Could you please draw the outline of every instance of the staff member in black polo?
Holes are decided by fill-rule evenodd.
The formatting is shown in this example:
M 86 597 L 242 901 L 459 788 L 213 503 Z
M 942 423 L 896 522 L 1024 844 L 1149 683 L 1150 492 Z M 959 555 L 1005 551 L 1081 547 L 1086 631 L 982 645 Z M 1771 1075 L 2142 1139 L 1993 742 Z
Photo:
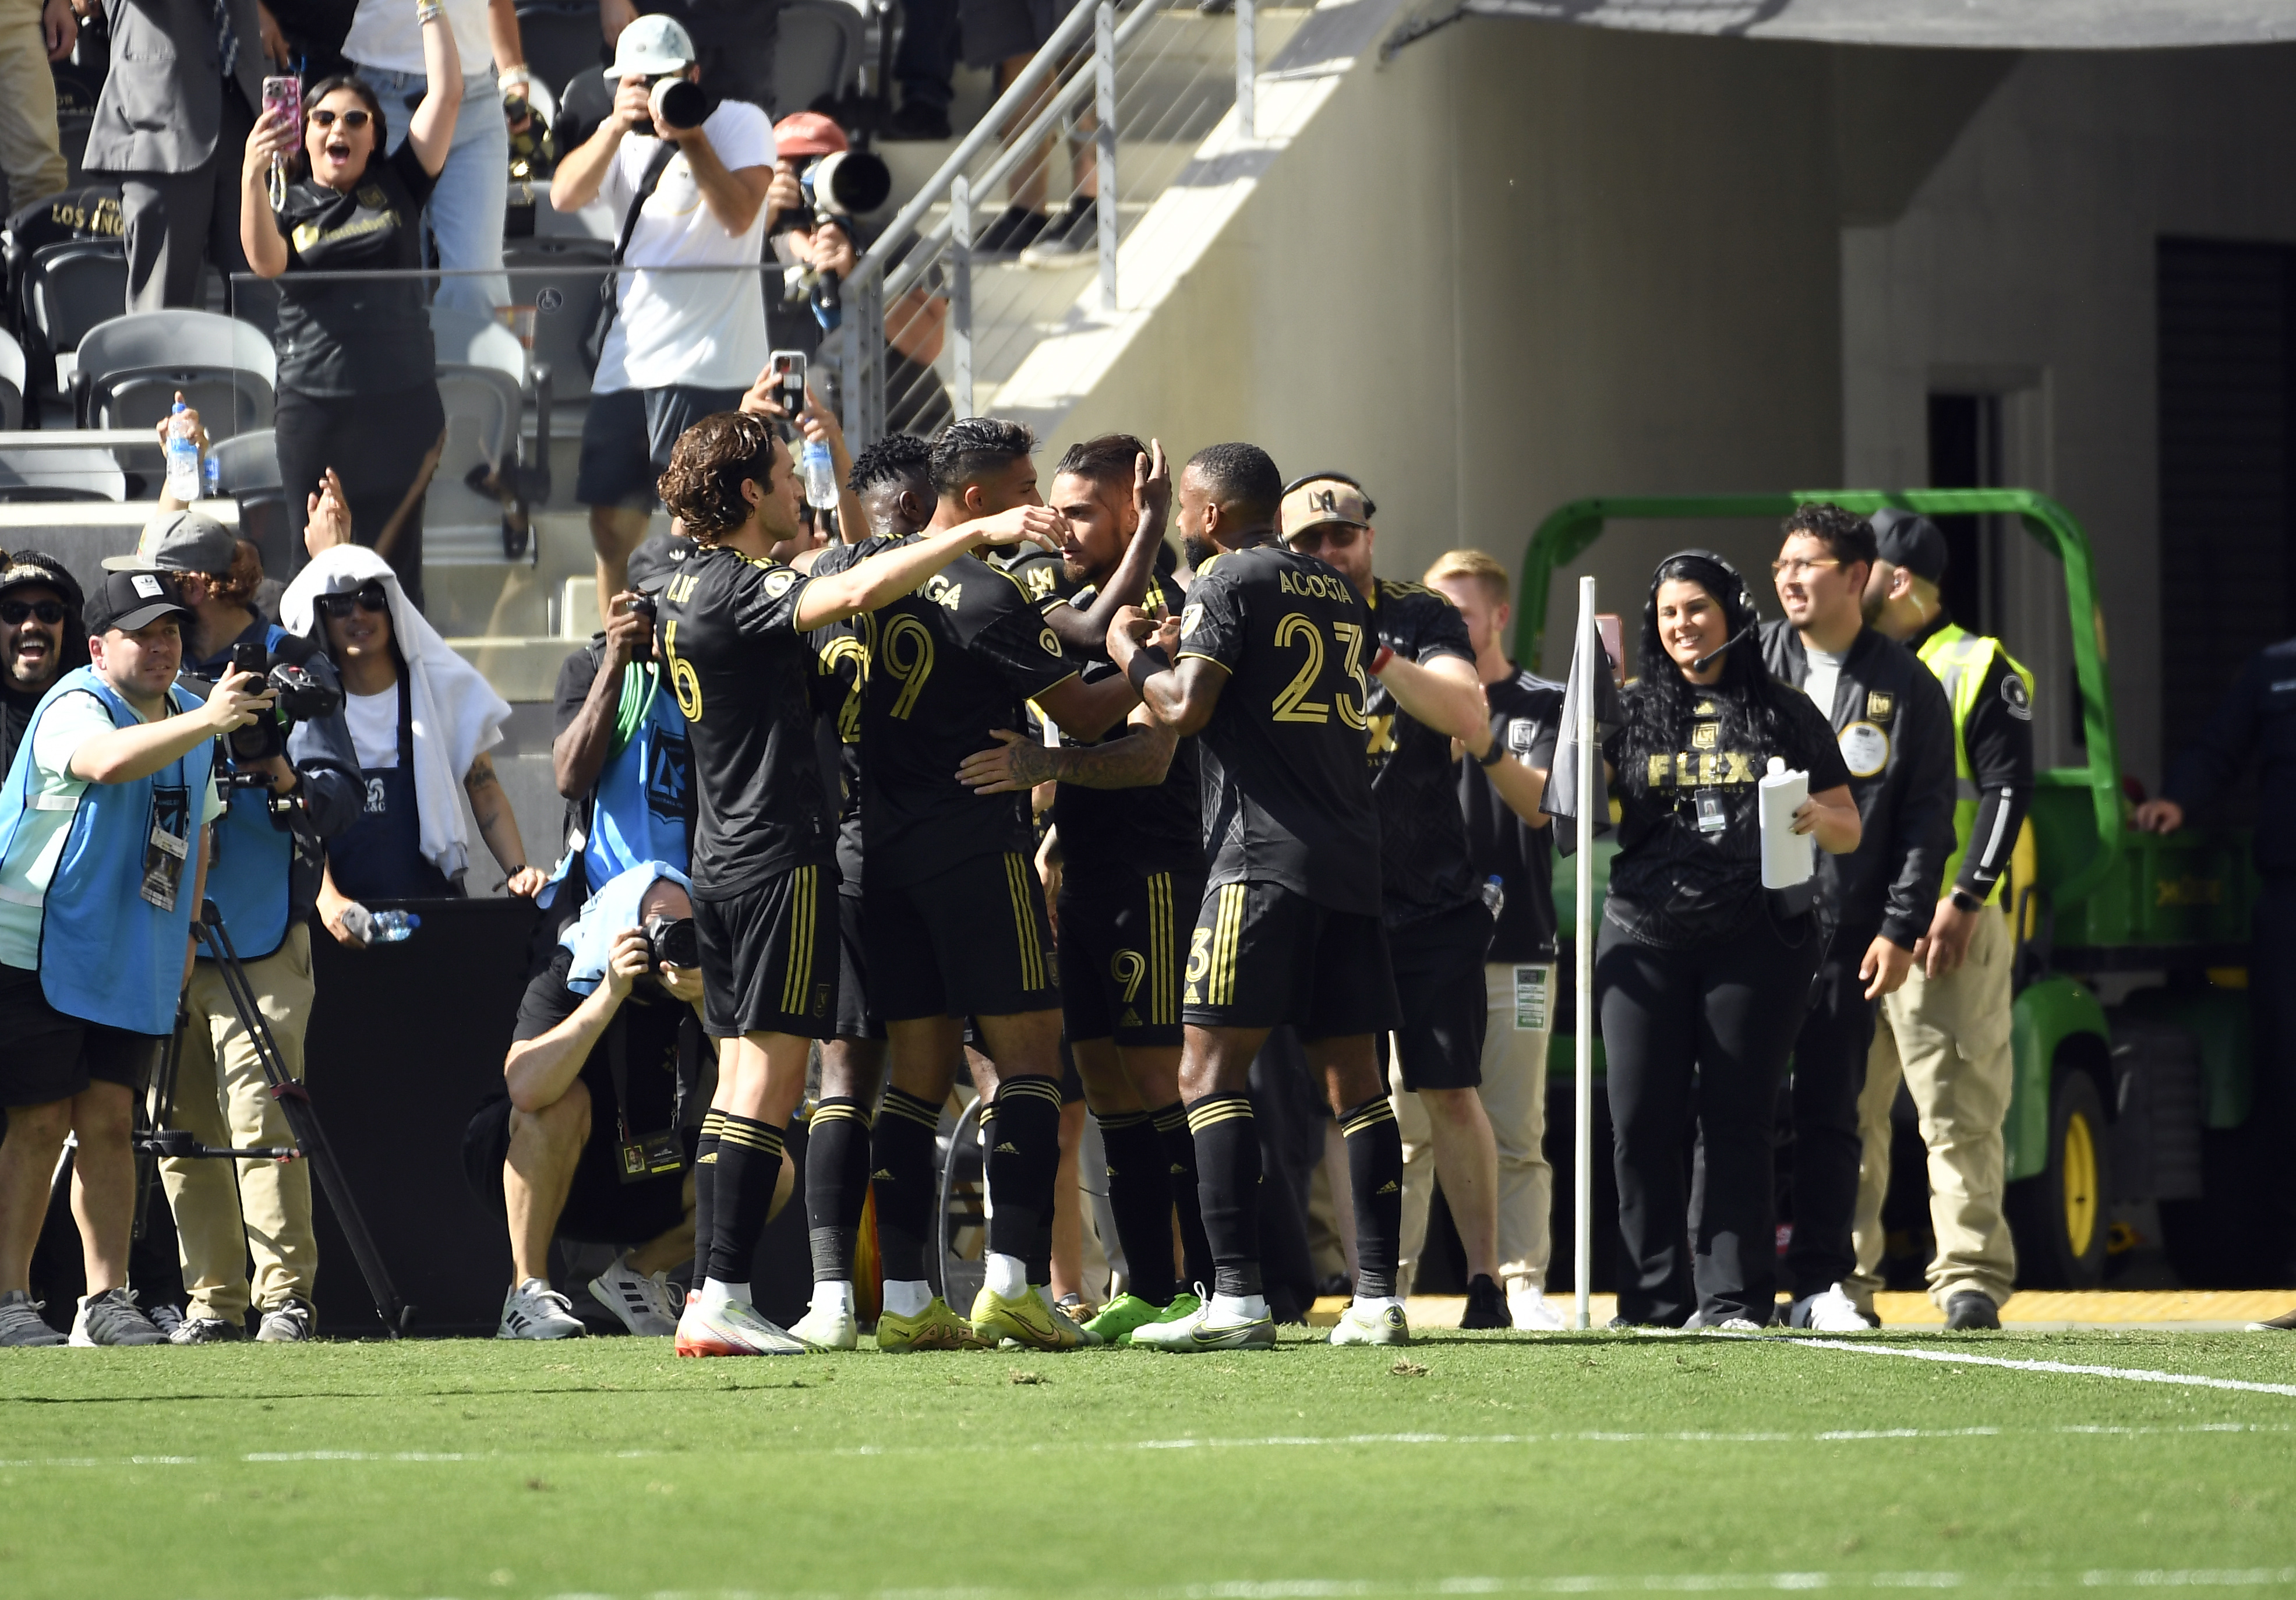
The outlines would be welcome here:
M 1861 1151 L 1856 1112 L 1880 999 L 1904 984 L 1915 943 L 1929 931 L 1946 859 L 1953 851 L 1954 743 L 1950 711 L 1938 680 L 1912 652 L 1866 625 L 1862 597 L 1878 553 L 1871 524 L 1834 505 L 1813 502 L 1789 515 L 1773 574 L 1785 619 L 1763 627 L 1763 657 L 1771 672 L 1797 688 L 1829 719 L 1863 824 L 1857 849 L 1819 863 L 1820 908 L 1832 930 L 1806 1021 L 1794 1045 L 1792 1236 L 1785 1261 L 1793 1295 L 1792 1325 L 1833 1333 L 1870 1326 L 1844 1286 L 1856 1272 L 1852 1232 Z
M 1792 824 L 1829 854 L 1855 850 L 1862 831 L 1845 770 L 1823 716 L 1764 669 L 1751 636 L 1759 621 L 1751 594 L 1733 567 L 1710 552 L 1685 551 L 1660 564 L 1642 619 L 1643 682 L 1625 698 L 1623 725 L 1604 745 L 1622 812 L 1596 956 L 1596 984 L 1613 1127 L 1622 1251 L 1616 1326 L 1682 1326 L 1692 1317 L 1693 1282 L 1697 1325 L 1744 1331 L 1767 1324 L 1775 1308 L 1774 1107 L 1824 939 L 1815 911 L 1762 888 L 1757 786 L 1772 757 L 1808 775 L 1808 797 Z M 1691 1225 L 1682 1144 L 1694 1113 L 1702 1181 L 1693 1260 L 1684 1256 Z

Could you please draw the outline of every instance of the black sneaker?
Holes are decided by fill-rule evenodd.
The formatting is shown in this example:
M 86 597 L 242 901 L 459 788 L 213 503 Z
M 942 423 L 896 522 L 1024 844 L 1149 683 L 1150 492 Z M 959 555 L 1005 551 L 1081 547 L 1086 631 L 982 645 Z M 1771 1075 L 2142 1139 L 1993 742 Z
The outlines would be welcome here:
M 1099 227 L 1097 207 L 1095 197 L 1078 197 L 1062 214 L 1051 218 L 1039 237 L 1021 254 L 1021 263 L 1025 267 L 1049 268 L 1067 267 L 1098 254 Z
M 972 253 L 978 258 L 1014 259 L 1037 241 L 1053 220 L 1045 214 L 1016 206 L 1007 206 L 975 240 Z
M 1487 1275 L 1477 1275 L 1468 1284 L 1465 1308 L 1458 1326 L 1464 1330 L 1511 1329 L 1512 1321 L 1504 1293 L 1495 1281 Z
M 947 108 L 913 100 L 906 100 L 887 119 L 882 136 L 891 141 L 944 141 L 953 136 Z
M 1980 1292 L 1965 1291 L 1950 1295 L 1948 1301 L 1946 1325 L 1948 1330 L 1999 1330 L 2001 1326 L 1997 1308 L 1990 1298 Z

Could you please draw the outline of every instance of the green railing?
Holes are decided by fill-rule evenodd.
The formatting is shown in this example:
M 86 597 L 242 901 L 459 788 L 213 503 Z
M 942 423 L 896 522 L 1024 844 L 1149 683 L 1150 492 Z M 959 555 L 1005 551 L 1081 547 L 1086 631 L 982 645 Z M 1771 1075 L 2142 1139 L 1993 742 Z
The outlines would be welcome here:
M 1784 518 L 1802 504 L 1824 500 L 1865 515 L 1888 505 L 1926 515 L 2011 514 L 2062 564 L 2088 763 L 2086 776 L 2101 848 L 2079 870 L 2051 889 L 2056 905 L 2069 905 L 2085 898 L 2112 870 L 2124 847 L 2122 804 L 2114 720 L 2101 641 L 2095 570 L 2088 542 L 2074 517 L 2054 500 L 2028 489 L 1833 490 L 1742 495 L 1598 497 L 1568 503 L 1549 514 L 1531 537 L 1521 567 L 1514 644 L 1517 661 L 1541 662 L 1549 594 L 1555 569 L 1569 565 L 1594 544 L 1611 519 L 1659 521 Z M 1635 627 L 1640 605 L 1619 607 Z

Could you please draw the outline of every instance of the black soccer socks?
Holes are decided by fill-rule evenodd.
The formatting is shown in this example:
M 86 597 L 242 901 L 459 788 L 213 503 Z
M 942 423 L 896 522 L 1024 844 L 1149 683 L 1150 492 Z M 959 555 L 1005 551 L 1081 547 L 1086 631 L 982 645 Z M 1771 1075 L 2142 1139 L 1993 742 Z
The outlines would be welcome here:
M 1115 1112 L 1097 1117 L 1106 1159 L 1109 1201 L 1126 1264 L 1130 1292 L 1158 1306 L 1168 1305 L 1177 1291 L 1172 1270 L 1171 1186 L 1162 1139 L 1149 1112 Z
M 1259 1187 L 1262 1173 L 1261 1153 L 1251 1104 L 1243 1093 L 1212 1094 L 1188 1105 L 1185 1117 L 1193 1135 L 1200 1174 L 1201 1214 L 1215 1269 L 1212 1288 L 1216 1293 L 1242 1297 L 1262 1292 L 1259 1257 Z
M 783 1146 L 783 1130 L 772 1125 L 728 1113 L 719 1121 L 718 1150 L 718 1191 L 714 1197 L 713 1233 L 709 1251 L 708 1277 L 724 1284 L 748 1283 L 752 1259 L 765 1227 L 780 1170 Z
M 695 1152 L 693 1288 L 699 1289 L 701 1281 L 709 1276 L 710 1251 L 714 1237 L 715 1196 L 718 1186 L 719 1130 L 725 1113 L 713 1108 L 707 1111 L 701 1122 Z
M 986 1130 L 988 1182 L 990 1204 L 988 1250 L 1035 1264 L 1042 1233 L 1046 1257 L 1059 1156 L 1061 1093 L 1058 1079 L 1042 1076 L 1016 1076 L 1001 1081 Z
M 871 1176 L 870 1118 L 862 1103 L 849 1097 L 830 1097 L 818 1101 L 808 1126 L 805 1196 L 814 1281 L 851 1281 L 857 1235 Z
M 1201 1211 L 1196 1145 L 1184 1105 L 1177 1103 L 1149 1113 L 1160 1138 L 1166 1160 L 1170 1196 L 1177 1216 L 1184 1259 L 1181 1289 L 1198 1284 L 1211 1285 L 1216 1272 Z
M 1357 1277 L 1353 1291 L 1357 1298 L 1392 1297 L 1396 1292 L 1400 1239 L 1403 1159 L 1399 1130 L 1389 1099 L 1381 1095 L 1343 1112 L 1339 1120 L 1348 1154 L 1357 1231 Z
M 896 1087 L 887 1088 L 873 1128 L 871 1178 L 875 1198 L 882 1276 L 891 1283 L 925 1280 L 925 1252 L 934 1235 L 934 1156 L 939 1107 Z

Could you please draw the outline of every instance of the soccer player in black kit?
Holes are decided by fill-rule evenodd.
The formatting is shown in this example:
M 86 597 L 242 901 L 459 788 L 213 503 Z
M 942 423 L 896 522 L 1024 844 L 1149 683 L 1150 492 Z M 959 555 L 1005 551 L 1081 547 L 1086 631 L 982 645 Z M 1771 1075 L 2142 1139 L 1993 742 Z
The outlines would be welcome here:
M 1396 1026 L 1398 1011 L 1382 913 L 1378 815 L 1365 758 L 1373 615 L 1355 589 L 1329 564 L 1284 549 L 1274 537 L 1283 481 L 1265 451 L 1235 443 L 1199 451 L 1181 474 L 1181 529 L 1199 570 L 1180 619 L 1160 622 L 1136 608 L 1120 614 L 1109 636 L 1110 653 L 1165 726 L 1200 743 L 1209 887 L 1192 931 L 1181 1004 L 1185 1034 L 1180 1085 L 1198 1154 L 1202 1215 L 1217 1268 L 1211 1298 L 1192 1317 L 1137 1328 L 1133 1343 L 1178 1352 L 1273 1346 L 1275 1335 L 1261 1289 L 1259 1243 L 1259 1143 L 1245 1087 L 1251 1062 L 1274 1026 L 1295 1025 L 1310 1065 L 1321 1071 L 1348 1145 L 1357 1234 L 1357 1298 L 1331 1335 L 1334 1343 L 1404 1343 L 1408 1331 L 1395 1292 L 1402 1151 L 1376 1061 L 1373 1035 Z
M 1060 1350 L 1092 1342 L 1043 1292 L 1058 1167 L 1061 1021 L 1059 974 L 1025 799 L 975 795 L 955 775 L 964 759 L 991 743 L 991 730 L 1019 726 L 1024 700 L 1081 737 L 1098 738 L 1137 701 L 1122 678 L 1087 686 L 1021 587 L 982 560 L 957 559 L 923 587 L 860 625 L 869 665 L 863 701 L 865 930 L 873 1003 L 888 1030 L 890 1080 L 874 1128 L 873 1157 L 884 1294 L 880 1349 L 944 1348 L 975 1337 Z M 969 1015 L 995 1070 L 980 1088 L 992 1107 L 987 1140 L 991 1216 L 984 1284 L 970 1326 L 929 1291 L 922 1261 L 934 1216 L 933 1138 Z M 953 423 L 932 450 L 937 505 L 931 529 L 913 540 L 871 540 L 816 554 L 816 576 L 947 537 L 939 530 L 975 516 L 1020 513 L 1057 525 L 1037 495 L 1032 434 L 1019 423 L 975 417 Z
M 660 593 L 661 656 L 688 725 L 699 807 L 691 855 L 694 920 L 708 997 L 705 1030 L 718 1041 L 719 1080 L 697 1153 L 697 1189 L 709 1189 L 710 1238 L 696 1242 L 706 1276 L 680 1317 L 676 1350 L 693 1356 L 798 1353 L 806 1347 L 755 1311 L 746 1277 L 781 1165 L 783 1129 L 804 1088 L 809 1040 L 829 1033 L 836 1006 L 834 849 L 813 733 L 808 680 L 815 668 L 805 632 L 889 603 L 980 544 L 1047 537 L 1053 519 L 1028 510 L 912 543 L 817 578 L 768 559 L 767 550 L 799 532 L 799 492 L 788 448 L 764 419 L 726 412 L 704 419 L 678 438 L 660 487 L 666 503 L 700 548 Z

